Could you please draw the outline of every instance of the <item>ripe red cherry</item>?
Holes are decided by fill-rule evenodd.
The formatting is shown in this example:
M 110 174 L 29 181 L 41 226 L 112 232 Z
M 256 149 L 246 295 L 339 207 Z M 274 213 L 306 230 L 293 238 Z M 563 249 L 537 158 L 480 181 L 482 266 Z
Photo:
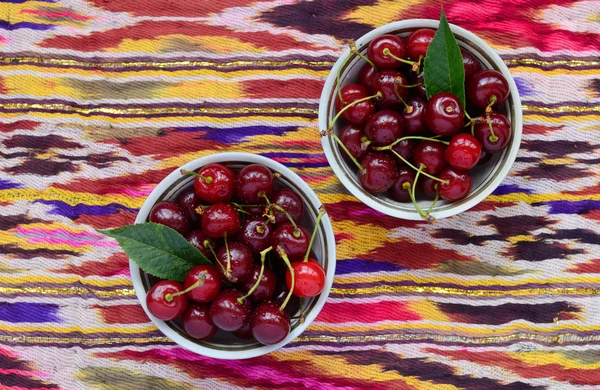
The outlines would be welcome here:
M 208 258 L 212 258 L 212 253 L 208 247 L 204 245 L 205 241 L 208 241 L 208 245 L 214 248 L 215 244 L 214 240 L 207 236 L 200 228 L 191 232 L 186 235 L 186 239 L 204 255 Z
M 295 261 L 303 258 L 308 248 L 311 234 L 303 227 L 299 226 L 297 232 L 291 223 L 287 223 L 281 225 L 276 228 L 271 237 L 271 246 L 274 248 L 281 246 L 287 255 L 290 261 Z
M 480 123 L 475 124 L 474 131 L 475 136 L 482 145 L 483 150 L 489 153 L 494 153 L 503 150 L 507 146 L 511 136 L 511 124 L 507 117 L 500 113 L 496 112 L 490 112 L 489 117 L 485 115 Z M 497 139 L 493 137 L 489 127 L 490 120 L 495 135 Z
M 277 278 L 273 272 L 267 267 L 265 267 L 260 281 L 257 287 L 248 298 L 253 302 L 261 302 L 271 298 L 274 294 L 277 282 Z M 250 275 L 240 282 L 240 287 L 243 292 L 246 293 L 253 287 L 258 280 L 260 273 L 261 266 L 255 263 L 251 268 Z
M 408 74 L 409 74 L 409 81 L 410 85 L 421 84 L 416 87 L 411 88 L 411 91 L 418 96 L 424 99 L 427 97 L 426 90 L 424 83 L 424 72 L 422 69 L 419 73 L 413 72 L 411 69 Z
M 479 108 L 485 108 L 489 105 L 496 106 L 505 101 L 509 93 L 509 86 L 507 81 L 503 75 L 499 72 L 494 70 L 486 69 L 478 72 L 469 79 L 466 90 L 467 97 L 472 104 Z
M 445 151 L 445 158 L 449 165 L 460 170 L 468 170 L 476 166 L 481 155 L 482 147 L 475 137 L 467 133 L 461 133 L 454 135 Z
M 475 74 L 481 69 L 481 63 L 476 59 L 474 55 L 469 52 L 465 50 L 461 50 L 464 68 L 466 82 Z
M 216 266 L 217 271 L 221 278 L 235 283 L 249 276 L 253 262 L 252 252 L 249 247 L 239 242 L 228 242 L 229 253 L 229 257 L 228 256 L 226 246 L 221 247 L 217 253 L 217 262 L 221 264 L 222 268 L 218 263 Z M 230 276 L 226 275 L 228 267 L 228 258 L 229 258 L 230 265 Z
M 358 179 L 364 189 L 371 193 L 378 193 L 386 191 L 392 186 L 397 177 L 397 169 L 396 164 L 393 158 L 386 154 L 380 153 L 370 153 L 365 156 L 361 162 L 361 164 L 365 171 L 358 171 Z
M 240 171 L 236 180 L 236 195 L 241 202 L 245 204 L 263 204 L 265 199 L 258 194 L 264 193 L 265 195 L 270 198 L 273 192 L 273 176 L 270 170 L 264 166 L 257 164 L 252 164 L 245 167 Z
M 250 326 L 254 338 L 263 344 L 268 345 L 276 344 L 284 340 L 290 332 L 291 328 L 290 318 L 286 311 L 282 311 L 279 309 L 279 305 L 274 302 L 267 301 L 262 303 L 257 306 L 250 320 Z
M 198 197 L 203 201 L 211 204 L 218 203 L 224 203 L 229 202 L 234 195 L 235 187 L 235 175 L 232 170 L 220 164 L 215 163 L 203 167 L 197 172 L 203 178 L 196 176 L 194 180 L 194 189 Z
M 402 63 L 390 56 L 385 54 L 385 49 L 389 50 L 391 54 L 398 58 L 405 58 L 406 54 L 406 46 L 402 38 L 389 34 L 385 34 L 374 39 L 369 43 L 367 56 L 374 64 L 379 69 L 391 69 L 398 68 Z
M 427 198 L 432 200 L 436 198 L 437 190 L 437 186 L 439 182 L 435 180 L 428 177 L 421 177 L 423 178 L 419 178 L 419 183 L 422 191 Z
M 393 199 L 400 202 L 409 202 L 411 199 L 409 193 L 409 191 L 412 187 L 416 175 L 414 170 L 412 168 L 404 167 L 400 167 L 398 170 L 398 177 L 391 188 L 390 193 Z
M 438 183 L 438 189 L 441 198 L 452 202 L 460 200 L 466 197 L 469 193 L 472 187 L 472 179 L 470 174 L 466 171 L 458 170 L 452 167 L 446 167 L 440 174 L 439 178 L 444 181 L 448 181 L 448 184 L 442 182 Z
M 339 134 L 339 137 L 341 141 L 348 150 L 357 160 L 361 160 L 364 156 L 367 151 L 362 149 L 362 137 L 365 136 L 362 127 L 350 124 L 343 127 Z M 341 151 L 342 156 L 345 160 L 349 161 L 351 160 L 345 151 Z
M 239 338 L 244 339 L 251 339 L 253 338 L 251 329 L 250 328 L 250 321 L 248 321 L 241 328 L 236 331 L 233 332 L 234 335 Z
M 197 340 L 206 340 L 211 338 L 216 333 L 217 329 L 209 314 L 209 305 L 205 303 L 191 303 L 183 314 L 181 320 L 182 325 L 187 334 L 191 337 Z
M 292 293 L 297 296 L 303 298 L 313 297 L 319 295 L 323 290 L 325 283 L 325 272 L 322 266 L 315 259 L 309 259 L 307 262 L 301 261 L 291 263 L 295 278 L 295 285 Z M 290 289 L 292 280 L 290 269 L 286 273 L 286 284 Z
M 254 255 L 259 255 L 261 251 L 269 247 L 270 240 L 273 230 L 272 224 L 265 223 L 265 218 L 253 217 L 245 220 L 237 236 L 237 240 L 249 247 Z
M 157 318 L 164 321 L 172 320 L 180 316 L 185 310 L 187 306 L 187 298 L 185 294 L 174 296 L 169 300 L 169 295 L 183 291 L 183 288 L 181 284 L 176 281 L 162 281 L 154 285 L 148 292 L 146 296 L 146 305 L 151 314 Z
M 401 115 L 403 117 L 405 125 L 405 131 L 406 135 L 422 135 L 426 133 L 427 127 L 425 119 L 425 110 L 426 102 L 422 99 L 418 97 L 414 97 L 405 102 L 409 107 L 404 109 Z
M 343 112 L 341 116 L 347 121 L 353 124 L 360 125 L 365 123 L 369 116 L 375 112 L 375 106 L 372 100 L 367 100 L 351 106 Z M 335 105 L 336 109 L 336 112 L 340 112 L 344 107 L 358 100 L 369 96 L 366 88 L 357 84 L 350 84 L 343 87 L 341 91 L 343 101 L 336 95 Z
M 276 204 L 285 210 L 297 224 L 302 220 L 304 210 L 304 205 L 302 200 L 296 192 L 286 188 L 281 188 L 275 192 L 271 201 L 272 204 Z M 285 213 L 274 208 L 273 211 L 277 224 L 285 223 L 289 221 L 289 220 Z
M 186 290 L 195 284 L 200 280 L 200 285 L 192 289 L 186 293 L 187 297 L 192 300 L 198 302 L 208 302 L 213 300 L 218 294 L 221 288 L 221 284 L 220 275 L 214 267 L 207 265 L 194 266 L 195 267 L 188 271 L 185 277 L 183 287 Z
M 364 87 L 368 90 L 371 90 L 373 78 L 376 72 L 374 68 L 368 63 L 365 63 L 361 68 L 359 72 L 358 79 L 358 83 Z
M 436 176 L 447 164 L 445 157 L 446 146 L 442 143 L 433 141 L 423 141 L 416 146 L 413 151 L 413 157 L 412 157 L 414 165 L 418 168 L 422 164 L 426 165 L 423 171 Z
M 221 291 L 212 302 L 208 313 L 217 327 L 226 331 L 234 332 L 242 328 L 244 324 L 248 321 L 251 315 L 251 306 L 248 300 L 242 300 L 241 303 L 237 300 L 243 296 L 241 292 L 234 289 Z
M 427 102 L 425 113 L 425 120 L 428 127 L 431 131 L 438 135 L 447 136 L 455 134 L 461 130 L 464 122 L 464 114 L 463 109 L 457 97 L 449 93 L 442 92 L 435 95 Z
M 238 231 L 241 225 L 241 220 L 236 208 L 229 204 L 222 203 L 212 205 L 205 210 L 201 222 L 202 230 L 208 237 L 215 238 L 222 238 L 226 232 L 228 237 L 234 236 Z
M 200 214 L 196 212 L 196 208 L 200 207 L 201 201 L 196 194 L 194 188 L 189 188 L 180 193 L 176 199 L 175 203 L 185 212 L 188 219 L 191 224 L 198 224 L 201 218 Z
M 184 236 L 189 230 L 189 222 L 186 213 L 175 203 L 171 201 L 164 201 L 156 204 L 151 210 L 149 218 L 151 222 L 162 224 L 168 226 Z
M 405 159 L 409 160 L 412 154 L 414 147 L 414 141 L 411 139 L 404 139 L 393 146 L 393 150 Z M 395 157 L 399 163 L 404 164 L 404 162 L 394 154 L 394 158 Z
M 378 92 L 382 93 L 382 97 L 375 98 L 374 100 L 378 107 L 383 108 L 399 109 L 404 106 L 402 102 L 398 97 L 399 94 L 402 99 L 406 99 L 409 90 L 403 86 L 409 84 L 404 74 L 395 70 L 381 70 L 374 75 L 371 88 L 371 92 L 375 94 Z
M 396 111 L 388 109 L 383 109 L 373 114 L 369 119 L 365 127 L 365 135 L 371 140 L 374 145 L 387 145 L 399 138 L 404 134 L 404 121 L 401 115 Z
M 414 61 L 418 61 L 420 56 L 425 57 L 427 49 L 434 36 L 436 32 L 434 30 L 425 28 L 423 29 L 419 29 L 415 31 L 408 37 L 407 42 L 407 49 L 409 57 Z

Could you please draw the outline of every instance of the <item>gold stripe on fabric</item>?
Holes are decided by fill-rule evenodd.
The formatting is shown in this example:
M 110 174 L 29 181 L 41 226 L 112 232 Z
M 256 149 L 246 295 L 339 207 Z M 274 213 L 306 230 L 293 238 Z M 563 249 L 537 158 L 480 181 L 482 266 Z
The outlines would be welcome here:
M 577 113 L 596 112 L 600 112 L 600 106 L 597 105 L 588 107 L 580 106 L 570 106 L 548 107 L 542 107 L 523 105 L 522 107 L 523 111 L 535 112 L 550 113 Z
M 0 335 L 0 342 L 20 344 L 71 344 L 94 345 L 105 345 L 121 343 L 130 344 L 157 343 L 174 343 L 167 337 L 161 336 L 142 338 L 87 338 L 79 337 L 71 338 L 49 337 L 25 336 L 14 336 Z
M 510 65 L 526 65 L 549 66 L 558 66 L 577 67 L 596 66 L 600 65 L 600 61 L 571 60 L 556 60 L 548 61 L 532 59 L 508 59 L 504 60 L 505 64 Z
M 21 294 L 23 293 L 49 295 L 84 295 L 90 293 L 102 298 L 117 297 L 121 296 L 126 297 L 135 296 L 135 291 L 132 289 L 100 290 L 93 290 L 83 287 L 57 288 L 31 287 L 16 288 L 6 287 L 0 287 L 0 294 Z
M 361 288 L 331 288 L 331 294 L 344 295 L 363 295 L 381 293 L 423 293 L 451 295 L 476 296 L 480 297 L 519 296 L 554 295 L 595 295 L 600 294 L 600 289 L 586 288 L 535 288 L 507 290 L 476 290 L 428 286 L 401 286 L 379 285 L 378 286 Z

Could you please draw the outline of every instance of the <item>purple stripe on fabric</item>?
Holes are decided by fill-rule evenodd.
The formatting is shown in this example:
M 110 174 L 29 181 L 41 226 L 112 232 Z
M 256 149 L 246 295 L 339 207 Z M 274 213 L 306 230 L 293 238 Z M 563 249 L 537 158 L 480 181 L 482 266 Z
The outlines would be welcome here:
M 536 206 L 541 205 L 546 205 L 550 206 L 549 214 L 585 214 L 591 211 L 596 210 L 600 210 L 600 201 L 588 200 L 576 201 L 572 202 L 570 201 L 563 200 L 559 201 L 555 201 L 536 203 L 532 205 Z
M 55 27 L 54 25 L 42 24 L 27 22 L 20 22 L 12 24 L 9 22 L 4 20 L 0 20 L 0 29 L 12 31 L 12 30 L 23 29 L 29 29 L 42 31 L 54 29 Z
M 6 3 L 21 4 L 32 0 L 0 0 L 0 3 Z M 58 0 L 35 0 L 39 2 L 55 3 Z
M 535 92 L 534 91 L 527 82 L 523 79 L 519 77 L 513 77 L 517 86 L 517 88 L 521 97 L 526 97 L 531 95 Z
M 260 126 L 249 126 L 251 127 L 228 128 L 225 129 L 219 128 L 199 127 L 181 128 L 176 129 L 177 132 L 202 132 L 204 133 L 201 138 L 225 143 L 238 143 L 246 140 L 251 137 L 261 135 L 272 135 L 281 136 L 288 132 L 296 131 L 298 127 L 282 127 Z
M 134 213 L 137 213 L 138 209 L 128 208 L 119 204 L 113 203 L 103 206 L 94 206 L 82 204 L 79 204 L 72 206 L 64 202 L 55 200 L 51 201 L 47 200 L 37 200 L 35 202 L 53 206 L 53 208 L 50 212 L 50 214 L 65 216 L 71 219 L 75 219 L 82 215 L 97 215 L 104 216 L 117 213 L 121 210 L 123 210 Z
M 18 188 L 22 187 L 22 185 L 18 183 L 16 183 L 6 180 L 0 179 L 0 190 L 5 190 L 14 188 Z
M 58 305 L 54 304 L 33 303 L 17 302 L 16 303 L 0 302 L 0 321 L 4 321 L 14 323 L 30 322 L 33 323 L 43 323 L 48 322 L 59 323 L 63 321 L 58 316 Z
M 521 193 L 530 194 L 534 192 L 533 190 L 521 188 L 514 184 L 510 184 L 512 185 L 502 185 L 497 188 L 493 193 L 495 195 L 504 195 L 514 193 Z
M 365 260 L 350 259 L 348 260 L 339 260 L 336 264 L 336 274 L 340 275 L 345 274 L 361 272 L 368 272 L 391 271 L 400 271 L 406 269 L 406 267 L 399 266 L 393 263 L 389 262 L 381 262 L 377 261 Z

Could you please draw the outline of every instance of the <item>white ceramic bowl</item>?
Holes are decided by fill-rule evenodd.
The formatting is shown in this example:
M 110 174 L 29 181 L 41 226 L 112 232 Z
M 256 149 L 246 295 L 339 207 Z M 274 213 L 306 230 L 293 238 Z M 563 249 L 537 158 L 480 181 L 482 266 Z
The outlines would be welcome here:
M 474 54 L 481 62 L 484 68 L 494 69 L 502 73 L 509 83 L 510 95 L 504 103 L 506 114 L 512 125 L 512 136 L 506 149 L 500 153 L 496 153 L 489 162 L 470 171 L 473 178 L 473 189 L 465 199 L 455 202 L 438 201 L 431 215 L 437 219 L 452 216 L 469 209 L 479 203 L 494 191 L 509 172 L 515 160 L 520 145 L 522 133 L 522 112 L 520 98 L 515 82 L 503 61 L 491 47 L 472 33 L 462 28 L 450 25 L 460 47 Z M 374 195 L 365 191 L 358 181 L 354 165 L 343 159 L 341 151 L 332 137 L 322 137 L 322 145 L 329 163 L 342 184 L 355 196 L 370 207 L 383 213 L 394 217 L 411 220 L 421 219 L 413 204 L 397 202 L 386 195 Z M 345 66 L 341 73 L 342 87 L 357 79 L 358 72 L 365 61 L 353 53 L 352 59 L 344 65 L 344 61 L 352 54 L 348 48 L 334 65 L 325 83 L 320 100 L 319 113 L 319 129 L 327 129 L 328 125 L 335 115 L 334 98 L 336 91 L 336 75 L 340 67 Z M 357 50 L 365 55 L 369 44 L 373 39 L 384 34 L 393 34 L 405 37 L 415 30 L 421 28 L 437 29 L 439 21 L 424 19 L 411 19 L 391 23 L 378 28 L 366 34 L 356 41 Z M 422 209 L 427 210 L 433 202 L 426 200 L 422 200 L 418 202 Z M 343 124 L 338 121 L 334 130 L 338 134 Z
M 210 341 L 197 341 L 186 335 L 181 326 L 174 321 L 162 321 L 153 316 L 146 307 L 146 294 L 151 286 L 151 279 L 131 259 L 129 263 L 132 280 L 137 296 L 147 315 L 162 333 L 181 346 L 196 353 L 210 357 L 224 359 L 244 359 L 266 354 L 282 347 L 300 335 L 314 320 L 326 302 L 334 277 L 336 261 L 335 239 L 333 229 L 329 218 L 326 213 L 322 218 L 318 232 L 313 245 L 313 249 L 326 273 L 326 282 L 323 292 L 315 298 L 303 300 L 302 306 L 305 314 L 305 320 L 302 324 L 299 320 L 292 321 L 292 331 L 283 341 L 275 345 L 265 346 L 254 340 L 242 340 L 230 334 L 219 331 Z M 296 174 L 283 165 L 268 158 L 253 154 L 231 152 L 214 154 L 194 160 L 177 169 L 160 182 L 143 204 L 137 216 L 135 224 L 147 222 L 150 211 L 156 203 L 165 199 L 172 199 L 194 179 L 191 175 L 183 176 L 180 172 L 181 168 L 192 171 L 211 163 L 221 163 L 235 170 L 252 163 L 261 164 L 269 168 L 272 172 L 281 174 L 281 178 L 276 181 L 294 190 L 303 198 L 305 209 L 303 226 L 314 226 L 321 203 L 314 191 Z

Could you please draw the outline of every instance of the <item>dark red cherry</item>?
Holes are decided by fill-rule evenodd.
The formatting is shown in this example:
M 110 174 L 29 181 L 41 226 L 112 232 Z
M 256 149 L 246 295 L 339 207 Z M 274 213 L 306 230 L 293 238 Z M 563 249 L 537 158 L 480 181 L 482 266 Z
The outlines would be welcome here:
M 411 139 L 405 139 L 394 145 L 392 149 L 406 160 L 409 160 L 412 154 L 414 147 L 414 141 Z M 394 156 L 400 164 L 404 164 L 404 162 L 394 154 Z
M 304 205 L 302 200 L 296 192 L 286 188 L 281 188 L 275 192 L 271 201 L 272 204 L 276 204 L 286 211 L 296 223 L 300 223 L 302 219 L 304 211 Z M 273 211 L 277 224 L 289 222 L 287 215 L 285 213 L 274 208 Z
M 342 113 L 342 118 L 351 123 L 357 125 L 361 125 L 365 123 L 370 115 L 375 111 L 375 103 L 371 100 L 366 100 L 351 106 Z M 369 96 L 366 88 L 358 84 L 350 84 L 343 87 L 341 91 L 343 102 L 336 93 L 336 101 L 335 102 L 336 112 L 340 112 L 343 108 L 359 99 L 365 98 Z
M 472 179 L 470 174 L 466 171 L 458 170 L 452 167 L 446 167 L 440 174 L 439 178 L 444 181 L 448 181 L 448 184 L 442 182 L 438 183 L 438 189 L 441 198 L 452 202 L 460 200 L 466 197 L 469 193 L 472 187 Z
M 449 165 L 460 170 L 468 170 L 476 166 L 480 158 L 482 147 L 475 137 L 467 133 L 461 133 L 453 136 L 445 152 L 445 158 Z
M 436 176 L 447 164 L 445 157 L 446 146 L 442 142 L 428 141 L 423 141 L 414 148 L 412 157 L 414 165 L 418 168 L 422 162 L 425 166 L 423 171 Z
M 480 158 L 477 165 L 484 165 L 490 161 L 493 155 L 492 153 L 489 153 L 484 150 L 482 150 Z
M 213 256 L 209 248 L 205 243 L 207 241 L 208 245 L 215 249 L 215 244 L 214 240 L 207 236 L 201 229 L 196 229 L 198 230 L 194 230 L 186 235 L 186 239 L 203 254 L 206 258 L 212 259 Z
M 201 205 L 201 200 L 197 196 L 193 187 L 187 189 L 180 193 L 176 199 L 175 203 L 185 212 L 191 224 L 200 224 L 201 215 L 195 210 Z
M 494 153 L 502 150 L 506 148 L 509 142 L 511 135 L 511 124 L 507 117 L 500 113 L 496 112 L 490 112 L 488 120 L 488 115 L 484 115 L 480 123 L 475 124 L 474 131 L 475 136 L 482 145 L 483 150 L 489 153 Z M 491 122 L 494 133 L 497 139 L 493 137 L 488 124 Z
M 403 86 L 409 84 L 404 74 L 395 70 L 381 70 L 374 75 L 371 88 L 371 92 L 375 95 L 379 91 L 383 96 L 374 99 L 376 105 L 380 108 L 400 109 L 404 106 L 398 95 L 405 100 L 408 94 L 408 89 Z
M 229 242 L 226 248 L 225 245 L 221 247 L 217 253 L 217 262 L 221 264 L 222 268 L 218 263 L 216 266 L 217 271 L 222 279 L 235 283 L 249 276 L 253 262 L 253 257 L 252 252 L 249 247 L 239 242 Z M 230 275 L 229 278 L 226 274 L 228 267 L 228 260 L 231 263 L 229 269 Z M 227 247 L 229 248 L 229 258 L 227 252 Z
M 467 83 L 469 79 L 481 69 L 481 63 L 477 60 L 475 56 L 469 52 L 465 50 L 461 50 L 462 57 L 463 61 L 465 76 L 465 80 Z
M 292 293 L 296 296 L 303 298 L 309 298 L 319 295 L 323 290 L 325 283 L 325 272 L 322 266 L 314 259 L 310 259 L 306 262 L 302 261 L 292 262 L 291 264 L 295 278 L 294 288 Z M 286 273 L 286 282 L 288 289 L 291 288 L 292 279 L 290 269 Z
M 244 204 L 265 204 L 265 199 L 258 194 L 264 193 L 269 199 L 273 192 L 273 176 L 271 172 L 267 167 L 257 164 L 252 164 L 246 166 L 240 171 L 236 180 L 236 196 Z
M 201 222 L 202 230 L 208 237 L 215 238 L 222 238 L 226 232 L 228 237 L 233 237 L 238 231 L 241 225 L 241 220 L 236 208 L 229 204 L 223 203 L 218 203 L 210 206 L 204 211 Z
M 251 339 L 253 338 L 251 329 L 250 328 L 250 322 L 249 320 L 242 326 L 243 327 L 233 332 L 234 335 L 239 338 L 244 339 Z
M 185 310 L 187 306 L 187 299 L 186 294 L 170 297 L 170 294 L 174 294 L 183 291 L 183 287 L 180 283 L 173 281 L 166 280 L 157 283 L 149 290 L 146 296 L 146 305 L 151 314 L 157 318 L 164 321 L 172 320 L 180 316 Z
M 442 92 L 435 95 L 427 102 L 425 113 L 425 120 L 428 128 L 437 135 L 447 136 L 455 134 L 462 129 L 464 121 L 464 114 L 463 109 L 457 97 L 449 93 Z
M 237 240 L 249 247 L 254 255 L 258 257 L 259 253 L 270 246 L 270 238 L 274 229 L 271 224 L 265 222 L 265 218 L 253 217 L 244 221 L 240 230 L 237 236 Z
M 183 314 L 181 320 L 182 325 L 187 334 L 191 337 L 197 340 L 206 340 L 211 338 L 216 332 L 217 328 L 210 316 L 209 312 L 210 306 L 206 303 L 191 303 Z
M 190 225 L 186 212 L 175 203 L 171 201 L 163 201 L 156 204 L 151 210 L 149 218 L 150 222 L 162 224 L 168 226 L 184 236 L 188 232 Z
M 255 309 L 250 321 L 250 326 L 254 338 L 263 344 L 268 345 L 276 344 L 284 340 L 290 332 L 291 328 L 290 319 L 286 311 L 281 311 L 278 304 L 274 302 L 267 301 L 260 304 Z
M 287 255 L 290 261 L 296 261 L 303 258 L 308 248 L 311 234 L 303 227 L 299 226 L 297 232 L 291 223 L 287 223 L 281 225 L 276 228 L 271 237 L 271 246 L 274 248 L 281 246 Z
M 433 39 L 435 35 L 435 31 L 431 29 L 424 28 L 422 29 L 418 29 L 411 33 L 407 40 L 407 46 L 408 56 L 414 61 L 418 61 L 421 56 L 425 57 L 429 44 Z
M 470 102 L 477 107 L 482 109 L 490 105 L 495 97 L 495 101 L 492 107 L 497 105 L 505 101 L 509 94 L 509 86 L 507 81 L 503 75 L 499 72 L 494 70 L 486 69 L 478 72 L 470 78 L 467 84 L 466 91 L 467 97 Z
M 203 201 L 211 204 L 218 203 L 224 203 L 229 202 L 234 195 L 235 187 L 235 175 L 232 170 L 223 165 L 216 163 L 202 167 L 197 173 L 202 177 L 196 176 L 194 180 L 194 189 L 198 197 Z
M 272 300 L 281 306 L 285 300 L 289 292 L 289 289 L 285 281 L 285 274 L 289 271 L 288 267 L 284 265 L 285 269 L 283 273 L 283 277 L 278 281 L 275 292 Z M 292 295 L 285 308 L 285 309 L 291 317 L 297 314 L 300 308 L 302 303 L 300 298 L 296 296 Z
M 210 306 L 209 314 L 216 326 L 221 329 L 232 332 L 236 331 L 242 328 L 244 324 L 248 321 L 251 315 L 251 305 L 247 299 L 241 301 L 241 303 L 237 300 L 243 296 L 241 292 L 234 289 L 221 291 L 213 301 Z
M 248 298 L 253 302 L 261 302 L 271 298 L 274 294 L 277 282 L 277 279 L 273 271 L 272 271 L 267 267 L 265 267 L 260 281 L 257 287 Z M 250 275 L 240 282 L 240 287 L 243 292 L 246 293 L 254 286 L 257 281 L 260 274 L 261 265 L 255 263 L 251 268 Z
M 350 124 L 344 126 L 340 132 L 339 137 L 341 141 L 346 147 L 351 154 L 358 160 L 362 159 L 366 153 L 366 148 L 364 151 L 362 148 L 362 137 L 365 136 L 362 127 Z M 351 161 L 350 157 L 348 156 L 346 152 L 342 150 L 341 153 L 344 159 L 348 161 Z
M 409 85 L 414 85 L 421 84 L 417 86 L 410 89 L 414 94 L 424 99 L 427 97 L 426 90 L 424 83 L 424 71 L 422 70 L 418 73 L 412 71 L 412 69 L 409 73 Z
M 260 217 L 263 216 L 264 213 L 265 215 L 266 203 L 265 206 L 260 206 L 244 207 L 243 209 L 252 216 L 256 217 Z
M 437 186 L 439 182 L 431 178 L 427 177 L 420 177 L 419 180 L 419 184 L 422 191 L 427 198 L 432 200 L 436 198 L 437 190 Z
M 358 79 L 358 83 L 367 89 L 367 90 L 371 90 L 373 78 L 376 72 L 374 68 L 368 63 L 365 63 L 361 68 L 359 72 Z
M 400 167 L 398 170 L 398 176 L 396 180 L 390 190 L 390 193 L 393 199 L 400 202 L 407 202 L 411 201 L 409 191 L 412 187 L 415 177 L 415 172 L 412 168 L 406 167 Z
M 406 46 L 402 38 L 389 34 L 385 34 L 374 39 L 369 43 L 367 56 L 374 64 L 379 69 L 391 69 L 398 68 L 402 63 L 390 56 L 385 54 L 385 49 L 388 49 L 392 55 L 398 58 L 405 58 L 406 54 Z
M 405 125 L 405 135 L 422 135 L 426 133 L 427 129 L 425 118 L 425 112 L 426 102 L 422 99 L 418 97 L 415 97 L 405 101 L 409 107 L 405 107 L 401 115 L 403 117 Z
M 396 179 L 398 174 L 396 164 L 393 158 L 386 154 L 380 153 L 370 153 L 365 156 L 361 162 L 361 164 L 365 171 L 358 171 L 358 179 L 364 189 L 371 193 L 378 193 L 386 191 L 391 187 Z
M 221 281 L 220 276 L 216 269 L 212 266 L 206 265 L 199 265 L 188 271 L 185 277 L 183 287 L 186 290 L 195 284 L 200 281 L 200 285 L 192 289 L 186 293 L 187 297 L 192 300 L 198 302 L 208 302 L 213 300 L 218 294 L 221 288 Z
M 369 119 L 365 127 L 365 135 L 371 140 L 373 144 L 381 146 L 390 144 L 404 134 L 404 121 L 401 115 L 396 111 L 389 109 L 383 109 L 373 114 Z

